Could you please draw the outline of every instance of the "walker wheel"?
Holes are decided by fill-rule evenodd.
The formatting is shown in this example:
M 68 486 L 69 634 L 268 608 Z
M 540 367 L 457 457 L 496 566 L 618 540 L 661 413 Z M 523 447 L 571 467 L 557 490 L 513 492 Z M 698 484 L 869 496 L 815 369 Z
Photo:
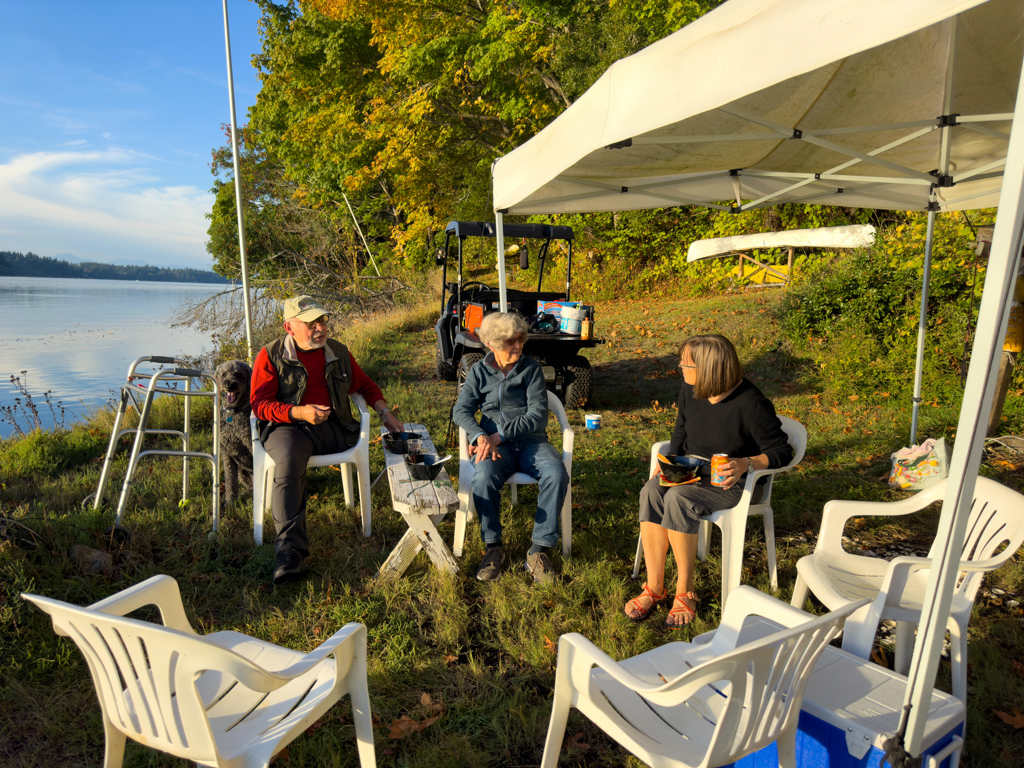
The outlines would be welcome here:
M 131 531 L 127 528 L 116 524 L 107 528 L 103 533 L 104 540 L 111 546 L 124 547 L 131 541 L 132 535 Z
M 81 503 L 81 507 L 82 511 L 86 511 L 92 507 L 94 503 L 96 498 L 96 494 L 92 493 L 85 497 Z

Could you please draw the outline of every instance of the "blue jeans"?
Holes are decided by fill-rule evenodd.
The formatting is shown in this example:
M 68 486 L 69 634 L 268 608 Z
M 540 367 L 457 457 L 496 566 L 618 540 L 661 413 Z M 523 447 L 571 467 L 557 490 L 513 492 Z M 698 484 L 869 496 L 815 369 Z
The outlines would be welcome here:
M 476 462 L 472 483 L 473 500 L 480 522 L 482 539 L 485 545 L 502 541 L 502 527 L 500 519 L 500 492 L 507 479 L 520 470 L 538 481 L 538 501 L 532 536 L 533 543 L 546 547 L 555 545 L 558 539 L 560 514 L 568 487 L 569 479 L 560 453 L 547 441 L 533 438 L 505 441 L 496 448 L 500 458 Z

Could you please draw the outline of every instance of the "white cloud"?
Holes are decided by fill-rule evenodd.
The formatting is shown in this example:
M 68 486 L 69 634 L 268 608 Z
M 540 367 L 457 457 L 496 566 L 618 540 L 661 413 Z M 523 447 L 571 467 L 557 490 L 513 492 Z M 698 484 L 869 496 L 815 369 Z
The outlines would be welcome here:
M 159 175 L 153 172 L 154 159 L 143 154 L 116 148 L 100 151 L 66 149 L 17 155 L 0 166 L 0 250 L 29 251 L 46 256 L 67 252 L 82 258 L 106 261 L 117 258 L 142 259 L 151 263 L 210 268 L 211 262 L 205 248 L 207 223 L 205 216 L 212 206 L 211 193 L 191 186 L 161 185 Z

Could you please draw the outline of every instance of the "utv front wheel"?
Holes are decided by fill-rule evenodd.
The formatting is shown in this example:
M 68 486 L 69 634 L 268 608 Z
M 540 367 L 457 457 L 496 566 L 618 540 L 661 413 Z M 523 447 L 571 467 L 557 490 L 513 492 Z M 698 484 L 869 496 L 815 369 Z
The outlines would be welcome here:
M 438 346 L 436 353 L 436 372 L 439 379 L 443 381 L 456 381 L 458 374 L 458 368 L 445 360 L 441 348 Z
M 479 353 L 467 353 L 462 356 L 459 364 L 457 382 L 458 380 L 458 391 L 460 392 L 468 376 L 469 372 L 473 365 L 483 359 L 484 355 Z
M 566 408 L 581 409 L 586 407 L 591 397 L 593 389 L 593 383 L 591 366 L 589 360 L 581 356 L 576 356 L 567 360 L 564 369 L 565 374 L 564 395 L 564 401 Z

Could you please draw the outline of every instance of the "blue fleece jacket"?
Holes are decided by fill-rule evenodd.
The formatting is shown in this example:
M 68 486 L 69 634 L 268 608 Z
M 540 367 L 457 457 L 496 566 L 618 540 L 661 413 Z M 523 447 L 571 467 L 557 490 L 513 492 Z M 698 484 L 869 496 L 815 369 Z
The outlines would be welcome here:
M 481 435 L 500 434 L 502 441 L 529 438 L 546 440 L 546 427 L 548 419 L 547 389 L 540 363 L 523 355 L 506 377 L 496 366 L 493 353 L 489 354 L 470 369 L 453 411 L 453 417 L 456 424 L 465 430 L 471 444 Z M 479 424 L 474 418 L 478 409 L 481 413 Z

